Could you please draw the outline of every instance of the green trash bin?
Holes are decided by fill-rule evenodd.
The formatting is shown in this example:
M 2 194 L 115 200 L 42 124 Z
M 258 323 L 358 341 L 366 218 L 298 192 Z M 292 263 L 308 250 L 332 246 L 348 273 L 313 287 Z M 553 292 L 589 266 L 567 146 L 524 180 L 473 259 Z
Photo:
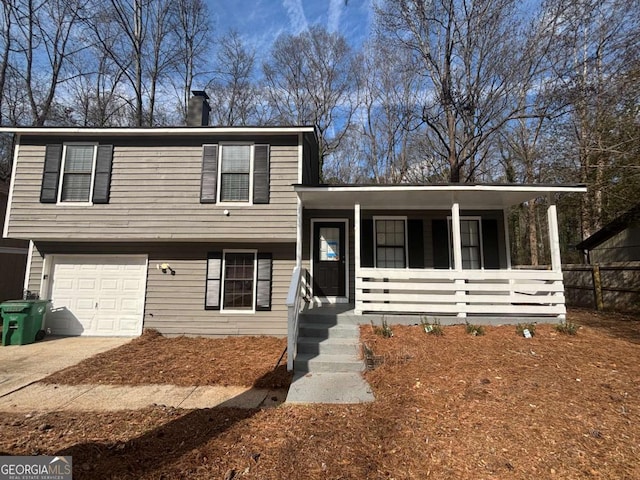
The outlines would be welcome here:
M 0 304 L 0 314 L 3 320 L 2 337 L 2 345 L 24 345 L 32 343 L 43 338 L 46 332 L 42 329 L 45 314 L 48 308 L 49 300 L 12 300 Z

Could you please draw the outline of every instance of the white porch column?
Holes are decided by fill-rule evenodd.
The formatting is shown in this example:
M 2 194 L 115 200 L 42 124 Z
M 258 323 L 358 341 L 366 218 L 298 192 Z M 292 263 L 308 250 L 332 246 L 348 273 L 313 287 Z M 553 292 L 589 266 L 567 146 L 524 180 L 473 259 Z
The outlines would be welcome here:
M 452 238 L 453 250 L 454 270 L 458 271 L 462 271 L 462 257 L 461 238 L 460 221 L 459 204 L 455 201 L 452 205 Z
M 549 202 L 549 206 L 547 212 L 549 233 L 549 237 L 551 257 L 551 262 L 552 270 L 559 272 L 561 271 L 561 261 L 559 239 L 559 235 L 556 204 L 551 194 L 548 198 Z
M 548 194 L 548 198 L 549 206 L 547 212 L 551 260 L 552 271 L 562 273 L 561 263 L 560 246 L 556 204 L 552 194 Z M 566 310 L 563 303 L 563 312 L 557 315 L 559 321 L 566 321 Z M 563 284 L 562 280 L 552 282 L 555 284 Z M 562 292 L 557 292 L 553 295 L 557 296 L 562 295 Z
M 296 267 L 302 267 L 302 257 L 303 235 L 303 208 L 301 199 L 298 196 L 297 203 L 297 213 L 296 236 Z
M 361 222 L 361 211 L 360 204 L 356 203 L 354 206 L 354 235 L 355 243 L 354 247 L 355 281 L 355 286 L 354 297 L 355 301 L 354 310 L 354 314 L 361 315 L 362 313 L 361 302 L 358 293 L 358 285 L 361 275 L 360 271 L 361 267 L 361 230 L 360 226 Z
M 452 205 L 452 242 L 453 250 L 454 270 L 457 272 L 462 273 L 462 254 L 460 220 L 459 202 L 458 204 L 455 200 Z M 462 311 L 466 306 L 466 302 L 459 302 L 456 304 L 460 310 L 457 315 L 460 318 L 466 318 L 466 312 Z M 455 285 L 463 285 L 466 283 L 464 278 L 455 278 Z M 456 295 L 466 295 L 466 290 L 462 289 L 456 292 Z
M 504 208 L 503 211 L 504 235 L 505 241 L 506 261 L 507 269 L 510 270 L 512 269 L 511 256 L 510 243 L 509 220 L 509 212 L 507 208 Z

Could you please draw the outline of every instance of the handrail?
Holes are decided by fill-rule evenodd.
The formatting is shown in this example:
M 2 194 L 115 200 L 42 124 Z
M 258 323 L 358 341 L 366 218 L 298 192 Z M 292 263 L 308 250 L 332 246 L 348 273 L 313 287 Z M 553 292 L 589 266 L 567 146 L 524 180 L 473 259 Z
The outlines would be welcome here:
M 303 297 L 302 292 L 303 281 L 306 271 L 303 267 L 296 266 L 293 271 L 286 301 L 287 311 L 287 329 L 288 333 L 287 338 L 287 370 L 292 371 L 294 367 L 294 360 L 297 353 L 297 344 L 299 325 L 299 315 L 302 308 Z

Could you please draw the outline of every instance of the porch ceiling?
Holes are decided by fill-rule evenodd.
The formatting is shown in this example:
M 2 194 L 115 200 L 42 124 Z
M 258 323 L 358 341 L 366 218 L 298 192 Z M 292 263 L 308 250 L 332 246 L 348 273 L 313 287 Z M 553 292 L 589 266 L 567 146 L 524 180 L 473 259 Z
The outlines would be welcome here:
M 298 185 L 294 187 L 305 208 L 332 209 L 351 209 L 357 202 L 362 208 L 377 209 L 449 209 L 456 200 L 461 209 L 500 209 L 519 204 L 541 196 L 558 193 L 586 193 L 586 187 L 582 185 L 526 185 L 448 184 L 446 185 L 380 185 L 308 186 Z

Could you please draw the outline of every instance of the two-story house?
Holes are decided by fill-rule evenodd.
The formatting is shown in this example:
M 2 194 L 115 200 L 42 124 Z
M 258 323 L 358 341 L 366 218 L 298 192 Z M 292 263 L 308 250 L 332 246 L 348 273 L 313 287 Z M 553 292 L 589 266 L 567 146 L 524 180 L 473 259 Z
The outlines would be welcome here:
M 54 310 L 45 320 L 52 333 L 92 335 L 139 335 L 143 328 L 154 328 L 165 334 L 222 335 L 261 334 L 287 335 L 287 295 L 290 290 L 294 268 L 304 273 L 292 281 L 305 283 L 299 294 L 311 305 L 342 302 L 351 305 L 356 314 L 375 312 L 430 315 L 453 320 L 472 316 L 539 316 L 561 320 L 565 313 L 555 198 L 557 193 L 585 191 L 578 185 L 319 185 L 318 139 L 314 127 L 208 127 L 206 96 L 192 98 L 191 126 L 164 128 L 0 128 L 16 135 L 15 161 L 3 236 L 31 241 L 25 285 L 43 298 L 52 298 Z M 548 221 L 551 257 L 550 270 L 512 269 L 505 211 L 511 206 L 540 196 L 550 197 Z

